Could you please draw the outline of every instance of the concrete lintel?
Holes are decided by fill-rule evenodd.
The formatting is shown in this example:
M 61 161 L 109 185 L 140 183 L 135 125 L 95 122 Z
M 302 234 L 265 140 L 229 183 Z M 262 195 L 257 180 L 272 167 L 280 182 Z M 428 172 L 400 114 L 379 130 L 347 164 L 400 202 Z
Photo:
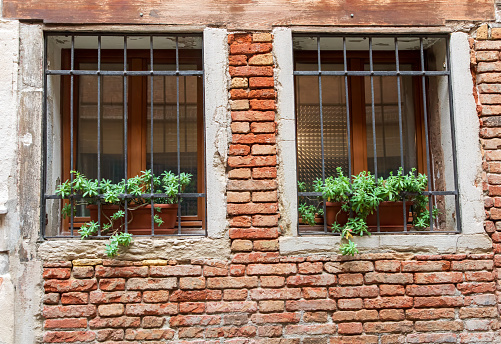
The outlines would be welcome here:
M 130 260 L 169 259 L 179 259 L 208 258 L 229 259 L 230 255 L 230 241 L 227 239 L 212 239 L 200 237 L 202 238 L 183 238 L 161 239 L 142 238 L 134 239 L 133 244 L 118 257 L 119 259 Z M 98 240 L 91 240 L 63 239 L 61 240 L 53 240 L 44 242 L 39 245 L 38 252 L 39 258 L 45 261 L 84 259 L 95 259 L 106 258 L 105 249 L 105 245 L 106 241 Z
M 402 252 L 417 254 L 449 254 L 472 253 L 484 253 L 492 251 L 492 243 L 487 234 L 460 235 L 450 234 L 433 234 L 407 234 L 373 235 L 354 239 L 361 253 Z M 280 254 L 285 255 L 331 254 L 339 254 L 340 236 L 313 236 L 311 237 L 284 237 L 280 238 Z

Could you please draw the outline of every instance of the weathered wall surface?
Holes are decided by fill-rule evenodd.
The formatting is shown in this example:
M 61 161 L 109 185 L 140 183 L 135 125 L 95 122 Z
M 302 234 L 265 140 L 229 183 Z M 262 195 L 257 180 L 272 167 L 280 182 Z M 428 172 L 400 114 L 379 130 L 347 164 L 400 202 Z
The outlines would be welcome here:
M 478 231 L 482 215 L 468 203 L 478 205 L 475 162 L 465 167 L 470 190 L 461 193 L 465 206 L 463 235 L 435 235 L 417 243 L 414 236 L 373 236 L 360 243 L 365 253 L 352 258 L 337 255 L 337 238 L 296 238 L 295 184 L 287 175 L 294 174 L 295 163 L 286 157 L 295 151 L 292 65 L 290 28 L 256 33 L 237 33 L 227 36 L 224 29 L 205 30 L 217 43 L 206 47 L 206 86 L 218 94 L 207 101 L 207 137 L 211 139 L 207 161 L 214 193 L 208 215 L 211 231 L 208 238 L 140 239 L 118 260 L 106 260 L 101 246 L 93 241 L 46 241 L 38 244 L 40 184 L 41 120 L 43 101 L 43 25 L 0 20 L 0 138 L 0 213 L 5 205 L 8 214 L 0 215 L 0 343 L 156 343 L 160 342 L 298 344 L 305 343 L 500 343 L 499 329 L 501 292 L 501 28 L 482 26 L 470 37 L 470 47 L 464 46 L 452 59 L 470 48 L 473 89 L 479 118 L 485 206 L 485 234 Z M 46 12 L 33 12 L 34 6 L 50 2 L 8 0 L 2 11 L 50 22 L 69 23 L 67 14 L 72 10 L 74 22 L 109 22 L 111 16 L 129 23 L 163 23 L 206 26 L 208 22 L 216 26 L 258 29 L 269 28 L 273 24 L 314 26 L 319 25 L 411 25 L 408 15 L 417 18 L 413 25 L 441 25 L 447 20 L 493 20 L 493 4 L 491 0 L 472 2 L 436 1 L 424 11 L 411 10 L 424 4 L 412 1 L 388 15 L 389 0 L 380 6 L 335 8 L 319 3 L 255 2 L 238 6 L 219 1 L 203 8 L 196 18 L 186 5 L 135 3 L 125 10 L 114 0 L 104 12 L 75 12 L 73 6 L 89 2 L 54 2 Z M 454 88 L 463 85 L 455 107 L 465 121 L 457 124 L 459 139 L 474 132 L 476 115 L 471 105 L 471 83 L 454 78 Z M 159 24 L 147 30 L 166 31 Z M 116 26 L 112 30 L 139 29 Z M 78 30 L 102 29 L 82 26 Z
M 469 249 L 474 253 L 430 254 L 396 253 L 397 239 L 392 247 L 379 247 L 380 252 L 341 258 L 328 247 L 323 254 L 310 254 L 309 250 L 295 254 L 281 254 L 279 237 L 290 235 L 290 231 L 282 231 L 283 225 L 288 226 L 289 220 L 281 223 L 281 205 L 278 182 L 281 160 L 277 158 L 277 90 L 272 35 L 268 33 L 228 35 L 228 69 L 231 79 L 228 86 L 232 139 L 228 147 L 226 200 L 231 253 L 220 258 L 214 256 L 191 258 L 184 256 L 174 259 L 145 259 L 148 249 L 118 260 L 100 259 L 96 250 L 88 260 L 81 251 L 76 259 L 62 253 L 50 253 L 58 243 L 42 244 L 44 267 L 43 341 L 49 343 L 97 342 L 116 343 L 171 342 L 194 343 L 412 343 L 495 343 L 500 341 L 499 324 L 499 304 L 500 236 L 495 223 L 497 198 L 491 193 L 498 188 L 490 170 L 485 186 L 488 215 L 486 230 L 494 243 L 493 250 L 484 244 Z M 482 55 L 498 60 L 501 40 L 471 40 L 473 71 L 480 72 Z M 498 111 L 497 107 L 479 104 L 478 110 L 483 120 L 481 130 L 485 149 L 497 150 L 497 131 L 488 124 L 496 118 L 492 112 L 486 117 L 485 111 Z M 498 165 L 489 160 L 490 153 L 484 150 L 485 170 Z M 479 89 L 485 84 L 493 85 L 478 73 Z M 483 53 L 482 46 L 489 47 L 490 54 Z M 498 68 L 493 59 L 491 68 Z

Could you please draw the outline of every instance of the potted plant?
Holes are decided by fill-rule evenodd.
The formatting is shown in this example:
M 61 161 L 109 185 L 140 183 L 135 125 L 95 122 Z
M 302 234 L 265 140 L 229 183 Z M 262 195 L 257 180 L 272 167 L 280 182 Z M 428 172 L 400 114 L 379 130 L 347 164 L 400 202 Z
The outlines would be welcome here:
M 132 234 L 151 234 L 151 198 L 141 196 L 145 194 L 165 194 L 165 197 L 153 198 L 153 221 L 156 226 L 156 233 L 168 234 L 173 233 L 177 216 L 178 202 L 178 193 L 183 190 L 191 181 L 192 174 L 182 173 L 178 176 L 169 171 L 165 171 L 159 176 L 154 176 L 148 169 L 137 176 L 115 183 L 105 179 L 100 181 L 89 179 L 79 171 L 71 171 L 74 175 L 73 181 L 68 180 L 56 187 L 56 194 L 65 199 L 72 194 L 77 197 L 73 205 L 87 205 L 90 212 L 91 220 L 80 227 L 79 233 L 82 239 L 90 237 L 98 233 L 99 227 L 102 234 L 110 235 L 110 244 L 106 245 L 106 252 L 108 256 L 114 256 L 118 254 L 119 246 L 129 246 L 132 239 Z M 75 211 L 68 203 L 62 210 L 63 217 L 71 216 Z M 98 199 L 100 199 L 101 207 L 101 227 L 98 218 Z M 124 232 L 125 226 L 125 205 L 127 205 L 127 233 Z M 127 193 L 132 197 L 122 197 Z
M 316 204 L 311 204 L 313 200 L 307 198 L 310 202 L 303 200 L 300 204 L 298 209 L 302 221 L 310 225 L 315 225 L 315 215 L 323 215 L 323 209 L 322 202 L 325 202 L 325 218 L 326 222 L 329 227 L 335 222 L 345 224 L 348 218 L 349 207 L 347 206 L 348 198 L 350 191 L 350 182 L 348 177 L 344 176 L 341 167 L 337 167 L 337 177 L 330 176 L 323 181 L 319 178 L 313 182 L 313 191 L 322 193 Z M 300 192 L 306 192 L 307 188 L 305 182 L 298 182 L 298 188 Z
M 413 226 L 417 229 L 423 229 L 429 226 L 430 216 L 427 206 L 429 201 L 423 193 L 427 187 L 427 176 L 423 174 L 416 174 L 416 170 L 412 169 L 408 174 L 403 174 L 403 168 L 398 169 L 396 176 L 392 172 L 387 179 L 381 178 L 376 179 L 369 171 L 363 171 L 356 176 L 352 176 L 351 185 L 348 178 L 342 175 L 340 168 L 338 168 L 338 177 L 332 177 L 326 178 L 325 183 L 316 180 L 313 186 L 317 192 L 321 190 L 323 199 L 327 202 L 333 199 L 339 202 L 340 210 L 332 223 L 326 215 L 325 220 L 334 232 L 339 232 L 347 242 L 342 244 L 340 249 L 343 254 L 349 254 L 353 255 L 358 252 L 356 245 L 351 239 L 355 236 L 370 235 L 370 230 L 377 226 L 377 211 L 379 211 L 380 226 L 387 228 L 402 228 L 412 205 L 413 209 Z M 312 218 L 311 213 L 320 213 L 316 207 L 311 206 L 298 212 L 304 220 L 303 214 Z M 338 215 L 343 213 L 347 215 L 349 211 L 352 215 L 346 219 Z M 405 197 L 407 210 L 403 211 L 403 204 L 401 200 Z M 439 213 L 436 207 L 433 211 L 433 217 Z M 406 214 L 405 219 L 402 214 Z

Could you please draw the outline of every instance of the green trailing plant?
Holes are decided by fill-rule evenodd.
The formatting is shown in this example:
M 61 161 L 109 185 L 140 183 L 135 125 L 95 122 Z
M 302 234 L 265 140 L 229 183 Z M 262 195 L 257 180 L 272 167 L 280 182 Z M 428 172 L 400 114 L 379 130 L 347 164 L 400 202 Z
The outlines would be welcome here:
M 118 209 L 110 217 L 103 213 L 105 219 L 101 221 L 101 227 L 96 221 L 91 221 L 82 225 L 79 232 L 82 239 L 94 236 L 101 228 L 101 233 L 110 236 L 109 242 L 106 246 L 106 254 L 110 257 L 118 255 L 120 247 L 128 247 L 132 242 L 132 234 L 122 232 L 125 225 L 123 219 L 125 215 L 125 204 L 131 212 L 128 223 L 132 222 L 133 211 L 151 204 L 151 198 L 141 196 L 145 194 L 165 194 L 165 197 L 153 199 L 154 204 L 175 204 L 179 202 L 178 193 L 183 191 L 191 182 L 192 175 L 188 173 L 175 174 L 170 171 L 165 171 L 159 176 L 154 176 L 150 170 L 141 171 L 141 174 L 131 178 L 123 179 L 119 183 L 114 183 L 107 179 L 99 180 L 88 179 L 84 174 L 77 171 L 71 171 L 74 181 L 68 180 L 57 186 L 55 193 L 64 199 L 74 195 L 73 209 L 71 204 L 66 204 L 62 210 L 63 219 L 74 214 L 78 205 L 97 204 L 99 197 L 102 205 L 119 205 Z M 154 223 L 160 227 L 164 222 L 158 214 L 154 214 Z M 155 207 L 155 212 L 160 213 L 160 208 Z M 128 193 L 131 197 L 122 197 Z
M 357 175 L 352 177 L 351 184 L 348 177 L 343 175 L 340 167 L 337 167 L 337 177 L 331 176 L 325 179 L 325 183 L 318 179 L 314 181 L 312 188 L 317 192 L 322 192 L 319 203 L 315 205 L 308 205 L 304 202 L 299 205 L 299 214 L 305 223 L 314 225 L 315 214 L 321 215 L 322 201 L 342 202 L 342 210 L 351 214 L 346 224 L 342 225 L 334 221 L 331 228 L 333 232 L 341 233 L 342 242 L 340 249 L 343 255 L 353 255 L 359 252 L 356 245 L 353 241 L 354 236 L 370 235 L 367 224 L 367 217 L 375 212 L 382 202 L 393 202 L 400 201 L 403 197 L 413 204 L 413 225 L 417 230 L 422 230 L 428 227 L 430 222 L 430 213 L 428 209 L 428 197 L 423 194 L 428 184 L 427 176 L 416 172 L 414 168 L 407 174 L 403 174 L 403 169 L 399 168 L 396 174 L 390 173 L 389 177 L 385 179 L 381 177 L 377 179 L 368 171 L 363 171 Z M 303 192 L 307 190 L 305 183 L 300 183 L 299 190 Z M 436 206 L 432 211 L 433 218 L 439 215 Z

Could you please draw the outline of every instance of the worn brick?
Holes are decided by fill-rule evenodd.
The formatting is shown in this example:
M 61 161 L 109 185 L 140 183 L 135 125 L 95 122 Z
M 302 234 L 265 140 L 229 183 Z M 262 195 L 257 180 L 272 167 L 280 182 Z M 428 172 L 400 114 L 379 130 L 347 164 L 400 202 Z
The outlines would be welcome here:
M 261 276 L 260 279 L 260 283 L 261 287 L 265 288 L 268 287 L 280 287 L 284 286 L 285 282 L 285 277 L 279 276 Z
M 405 286 L 401 285 L 379 285 L 380 293 L 381 296 L 393 296 L 404 295 L 405 293 Z
M 207 302 L 206 307 L 206 312 L 210 314 L 213 313 L 229 313 L 238 312 L 249 313 L 253 313 L 257 312 L 257 303 L 254 301 L 234 301 L 228 302 Z
M 459 316 L 461 319 L 472 318 L 494 318 L 498 317 L 498 312 L 496 307 L 471 307 L 473 308 L 462 307 L 459 312 Z
M 263 313 L 267 313 L 280 312 L 284 311 L 285 307 L 285 302 L 283 301 L 278 300 L 274 301 L 269 300 L 267 301 L 260 301 L 259 304 L 259 311 Z
M 455 310 L 452 308 L 440 308 L 436 309 L 409 309 L 405 311 L 407 319 L 412 320 L 431 320 L 444 318 L 448 318 L 452 319 L 455 318 Z
M 222 291 L 218 290 L 204 290 L 188 291 L 176 290 L 171 294 L 170 299 L 171 302 L 183 302 L 190 301 L 221 300 L 222 298 Z
M 106 304 L 104 305 L 99 305 L 98 308 L 98 312 L 101 317 L 109 317 L 120 316 L 124 314 L 124 312 L 125 308 L 123 304 Z
M 250 298 L 253 300 L 272 300 L 301 299 L 301 288 L 282 288 L 280 289 L 252 289 L 250 292 Z
M 423 308 L 434 307 L 459 307 L 464 305 L 464 298 L 461 296 L 430 296 L 426 297 L 414 297 L 414 307 L 418 308 L 425 307 Z
M 98 328 L 126 328 L 139 327 L 141 322 L 139 317 L 133 317 L 121 316 L 123 317 L 99 318 L 99 317 L 91 319 L 89 322 L 89 326 L 91 329 Z
M 129 316 L 134 316 L 155 315 L 174 315 L 178 313 L 178 305 L 175 303 L 160 303 L 156 304 L 126 304 L 125 314 Z
M 61 304 L 65 305 L 68 304 L 78 305 L 81 304 L 87 304 L 89 301 L 89 295 L 88 293 L 78 292 L 67 292 L 69 293 L 65 293 L 61 294 Z
M 381 333 L 385 332 L 394 333 L 400 333 L 413 332 L 413 322 L 409 321 L 401 321 L 397 322 L 371 322 L 363 324 L 364 331 L 367 333 Z
M 333 334 L 335 334 L 337 329 L 336 324 L 318 324 L 314 325 L 287 325 L 284 330 L 285 335 L 302 335 L 306 333 L 309 335 Z
M 274 239 L 278 238 L 278 228 L 230 228 L 229 235 L 231 239 Z
M 459 272 L 436 272 L 432 273 L 415 273 L 415 283 L 420 284 L 431 284 L 452 283 L 458 283 L 463 281 L 463 274 Z
M 56 293 L 48 293 L 44 295 L 43 300 L 44 304 L 55 305 L 53 304 L 58 304 L 60 299 L 60 294 Z
M 337 287 L 329 288 L 329 293 L 331 297 L 336 298 L 350 298 L 355 297 L 370 298 L 379 296 L 379 291 L 378 287 L 374 285 L 375 286 L 370 286 L 348 287 Z
M 244 156 L 249 154 L 250 152 L 250 147 L 247 145 L 230 145 L 228 152 L 229 155 L 239 155 Z M 247 123 L 245 122 L 236 122 L 233 124 L 242 123 Z M 244 133 L 249 131 L 241 131 L 244 132 Z M 250 174 L 250 169 L 249 171 L 249 176 Z M 233 131 L 236 132 L 240 132 L 238 131 Z
M 258 240 L 254 241 L 254 250 L 259 251 L 278 251 L 279 249 L 279 242 L 276 238 L 275 240 Z
M 287 278 L 287 285 L 292 286 L 329 286 L 334 285 L 337 281 L 336 276 L 328 274 L 321 274 L 319 275 L 309 275 L 291 276 Z
M 358 310 L 363 308 L 363 303 L 362 299 L 358 298 L 352 298 L 348 299 L 338 299 L 337 302 L 338 308 L 344 310 Z
M 363 332 L 363 328 L 362 323 L 356 323 L 350 322 L 352 323 L 340 323 L 338 326 L 338 333 L 341 334 L 347 334 L 351 335 L 356 334 L 360 334 Z
M 228 178 L 233 179 L 250 179 L 251 177 L 251 169 L 249 168 L 234 168 L 228 172 Z
M 253 247 L 253 245 L 252 241 L 248 240 L 247 240 L 235 239 L 237 240 L 233 240 L 231 246 L 232 251 L 252 251 Z
M 97 289 L 97 283 L 95 279 L 71 279 L 67 280 L 45 280 L 44 285 L 45 292 L 70 292 L 85 291 L 89 291 Z
M 94 291 L 90 293 L 90 298 L 89 302 L 93 304 L 116 303 L 132 303 L 141 302 L 141 293 L 136 291 L 128 291 L 124 292 L 122 291 L 108 292 L 98 291 Z
M 393 297 L 382 297 L 371 299 L 364 299 L 364 307 L 370 309 L 393 308 L 411 308 L 413 305 L 413 298 L 405 296 L 395 296 Z
M 116 278 L 122 277 L 126 278 L 137 277 L 148 277 L 148 266 L 142 266 L 138 267 L 134 266 L 121 267 L 115 266 L 111 267 L 105 266 L 96 266 L 95 273 L 97 277 L 106 278 Z
M 297 270 L 296 264 L 288 263 L 282 263 L 278 264 L 250 264 L 247 268 L 247 275 L 283 275 L 296 274 Z
M 247 88 L 248 86 L 248 79 L 246 78 L 239 77 L 235 77 L 231 79 L 231 81 L 230 88 L 234 88 L 232 89 L 239 88 Z
M 92 317 L 96 315 L 96 307 L 93 305 L 70 305 L 66 306 L 44 306 L 42 313 L 43 317 L 47 319 L 56 318 L 69 318 L 88 317 Z
M 110 291 L 125 290 L 125 279 L 121 278 L 113 278 L 107 279 L 102 277 L 99 281 L 99 289 L 106 291 Z
M 152 290 L 169 289 L 173 289 L 177 287 L 177 278 L 131 278 L 126 282 L 126 286 L 128 290 Z M 155 273 L 155 277 L 161 275 L 161 273 Z M 151 267 L 154 268 L 164 268 L 162 267 Z M 198 265 L 197 268 L 202 269 Z
M 385 321 L 400 321 L 405 319 L 405 314 L 404 310 L 400 309 L 381 309 L 379 313 L 380 320 Z
M 322 273 L 323 267 L 323 263 L 321 262 L 306 262 L 298 264 L 299 272 L 301 274 L 313 274 Z
M 83 318 L 66 318 L 64 319 L 48 319 L 44 321 L 44 328 L 47 329 L 58 329 L 79 328 L 86 328 L 87 326 L 87 319 Z
M 258 283 L 258 277 L 219 277 L 207 278 L 207 288 L 222 289 L 245 288 L 253 288 L 257 287 Z
M 232 203 L 245 203 L 250 202 L 251 198 L 251 196 L 250 192 L 240 192 L 228 191 L 227 194 L 227 202 Z
M 43 278 L 46 279 L 67 279 L 70 277 L 71 273 L 71 269 L 69 268 L 45 268 L 43 272 Z
M 456 292 L 456 287 L 452 284 L 444 284 L 442 285 L 410 285 L 406 286 L 406 294 L 410 296 L 428 296 L 449 295 L 454 295 Z
M 336 303 L 334 300 L 326 299 L 324 300 L 290 300 L 286 301 L 286 310 L 289 311 L 329 311 L 336 310 Z
M 378 312 L 377 310 L 370 310 L 348 311 L 340 311 L 338 310 L 332 314 L 332 319 L 334 322 L 349 321 L 373 321 L 379 319 Z
M 192 313 L 196 314 L 199 313 L 204 313 L 205 311 L 205 303 L 201 302 L 184 302 L 179 304 L 179 313 L 185 314 L 186 312 L 187 314 Z
M 143 294 L 143 302 L 150 303 L 155 303 L 168 302 L 169 298 L 169 291 L 167 290 L 160 290 L 156 291 L 144 291 Z
M 247 299 L 248 294 L 248 290 L 246 289 L 225 289 L 223 292 L 223 300 L 228 301 L 242 301 Z
M 75 266 L 72 270 L 72 274 L 74 278 L 82 279 L 83 278 L 90 278 L 94 276 L 94 267 L 92 266 Z
M 376 283 L 393 284 L 409 284 L 413 282 L 413 275 L 409 273 L 388 273 L 370 272 L 364 275 L 364 280 L 365 278 L 365 283 L 370 284 Z
M 48 331 L 44 333 L 43 340 L 46 343 L 58 343 L 89 342 L 94 341 L 96 334 L 90 331 Z

